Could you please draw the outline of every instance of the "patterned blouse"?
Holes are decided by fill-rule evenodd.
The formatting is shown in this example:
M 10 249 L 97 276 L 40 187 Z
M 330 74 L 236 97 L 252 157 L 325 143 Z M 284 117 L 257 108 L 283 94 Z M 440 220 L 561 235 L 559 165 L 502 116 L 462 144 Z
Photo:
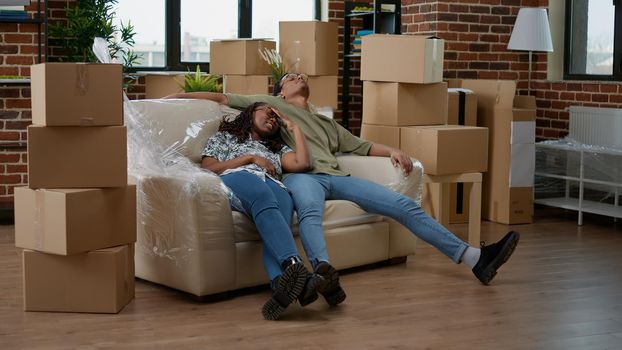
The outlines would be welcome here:
M 271 152 L 261 141 L 252 140 L 250 136 L 244 143 L 238 143 L 237 138 L 233 135 L 227 132 L 219 132 L 209 138 L 201 155 L 212 157 L 221 162 L 233 159 L 240 156 L 247 155 L 257 155 L 266 158 L 274 165 L 276 172 L 276 179 L 266 173 L 265 169 L 254 163 L 249 164 L 233 169 L 229 169 L 223 172 L 220 176 L 239 171 L 247 171 L 259 176 L 264 182 L 266 176 L 274 180 L 283 188 L 286 187 L 279 181 L 282 176 L 281 156 L 294 150 L 284 144 L 278 153 Z

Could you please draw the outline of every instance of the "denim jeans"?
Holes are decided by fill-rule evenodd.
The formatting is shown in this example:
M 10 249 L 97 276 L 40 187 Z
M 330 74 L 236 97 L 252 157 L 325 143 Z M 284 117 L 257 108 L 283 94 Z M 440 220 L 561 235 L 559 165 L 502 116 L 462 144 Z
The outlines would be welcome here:
M 381 185 L 366 180 L 351 176 L 337 176 L 322 174 L 306 174 L 290 174 L 285 178 L 284 183 L 291 191 L 298 218 L 298 222 L 302 244 L 313 267 L 320 261 L 329 261 L 322 228 L 324 205 L 325 200 L 347 200 L 355 203 L 368 212 L 390 217 L 408 228 L 414 235 L 437 248 L 458 264 L 468 245 L 433 219 L 427 215 L 413 199 L 393 191 Z
M 271 179 L 267 178 L 265 182 L 254 174 L 244 171 L 239 171 L 222 176 L 221 179 L 240 201 L 242 208 L 235 206 L 232 209 L 243 213 L 252 218 L 264 243 L 263 255 L 264 267 L 271 281 L 282 273 L 281 262 L 292 256 L 299 257 L 291 230 L 291 220 L 293 213 L 293 203 L 290 194 Z

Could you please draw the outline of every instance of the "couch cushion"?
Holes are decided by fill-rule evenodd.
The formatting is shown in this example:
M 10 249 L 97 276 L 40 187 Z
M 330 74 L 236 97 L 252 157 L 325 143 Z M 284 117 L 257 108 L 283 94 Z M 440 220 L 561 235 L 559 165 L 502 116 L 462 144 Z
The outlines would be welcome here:
M 240 114 L 237 110 L 221 105 L 215 102 L 204 100 L 170 99 L 160 99 L 156 100 L 139 100 L 131 101 L 132 117 L 137 118 L 136 123 L 128 123 L 128 125 L 140 125 L 150 134 L 151 138 L 165 149 L 175 151 L 188 158 L 195 163 L 200 162 L 203 149 L 208 138 L 216 132 L 223 116 Z
M 383 216 L 368 213 L 363 210 L 356 204 L 352 202 L 343 200 L 330 200 L 326 202 L 324 214 L 323 227 L 326 230 L 335 228 L 383 221 Z M 252 220 L 240 212 L 232 211 L 234 226 L 234 242 L 255 241 L 261 239 Z M 294 235 L 298 235 L 298 227 L 296 214 L 294 214 L 293 223 L 293 230 Z

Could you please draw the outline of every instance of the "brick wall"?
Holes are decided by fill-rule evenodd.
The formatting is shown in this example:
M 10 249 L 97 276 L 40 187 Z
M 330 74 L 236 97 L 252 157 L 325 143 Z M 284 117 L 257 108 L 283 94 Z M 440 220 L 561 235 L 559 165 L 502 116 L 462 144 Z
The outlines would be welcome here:
M 0 213 L 12 208 L 14 186 L 24 186 L 27 182 L 26 128 L 31 124 L 30 97 L 30 83 L 9 83 L 0 85 Z M 31 65 L 38 62 L 38 36 L 36 24 L 14 23 L 0 23 L 0 75 L 15 75 L 29 77 Z M 50 22 L 61 21 L 66 17 L 64 9 L 70 1 L 49 1 L 49 16 Z M 33 15 L 37 12 L 36 1 L 32 1 L 31 5 L 25 8 Z
M 402 0 L 402 32 L 434 34 L 446 40 L 445 78 L 515 79 L 519 81 L 519 93 L 526 95 L 528 63 L 528 53 L 507 51 L 507 43 L 519 8 L 527 6 L 548 6 L 548 0 Z M 541 138 L 557 138 L 566 134 L 568 126 L 568 114 L 564 109 L 570 105 L 583 105 L 622 108 L 622 84 L 575 81 L 552 82 L 546 80 L 546 54 L 535 53 L 533 58 L 532 93 L 536 96 L 538 105 L 537 136 Z M 13 187 L 26 184 L 26 151 L 23 145 L 26 140 L 25 130 L 31 119 L 30 108 L 30 89 L 28 85 L 0 85 L 0 209 L 12 205 L 12 195 Z M 31 24 L 12 24 L 0 23 L 0 75 L 29 75 L 29 66 L 36 61 L 36 27 Z M 359 134 L 361 119 L 361 84 L 358 78 L 360 71 L 359 62 L 353 62 L 349 68 L 351 72 L 350 127 L 355 134 Z M 343 46 L 343 25 L 344 1 L 329 0 L 329 20 L 339 23 L 339 48 L 341 53 Z M 65 18 L 64 8 L 74 0 L 49 0 L 50 22 L 61 21 Z M 144 98 L 144 77 L 129 92 L 130 98 Z M 353 21 L 353 33 L 360 26 L 361 22 Z M 51 47 L 52 56 L 59 53 L 58 48 Z M 337 110 L 336 118 L 341 120 L 341 113 Z M 340 75 L 344 63 L 340 58 Z M 30 5 L 29 10 L 34 11 L 36 5 Z
M 519 94 L 527 94 L 528 70 L 528 52 L 508 51 L 507 46 L 516 17 L 520 7 L 548 7 L 549 0 L 465 0 L 447 1 L 402 0 L 402 13 L 403 33 L 432 33 L 446 40 L 445 53 L 445 78 L 509 79 L 518 80 Z M 618 82 L 568 81 L 547 82 L 547 57 L 545 53 L 534 53 L 532 61 L 531 93 L 537 97 L 537 137 L 541 139 L 555 139 L 567 135 L 568 125 L 568 113 L 564 110 L 571 105 L 580 105 L 601 107 L 622 108 L 622 85 Z
M 349 125 L 350 129 L 355 135 L 359 135 L 362 116 L 362 84 L 360 80 L 360 59 L 350 59 L 350 84 L 349 101 Z M 329 0 L 328 6 L 329 10 L 328 16 L 329 21 L 338 23 L 338 31 L 339 35 L 338 42 L 339 53 L 343 52 L 344 14 L 344 1 L 333 0 Z M 351 22 L 351 37 L 352 39 L 356 31 L 362 28 L 362 19 L 358 18 L 353 18 Z M 341 54 L 339 56 L 339 76 L 338 80 L 339 88 L 339 93 L 341 94 L 342 85 L 343 59 Z M 339 108 L 335 113 L 334 118 L 340 122 L 342 119 L 342 115 L 341 106 L 342 100 L 340 95 L 339 99 Z M 368 2 L 371 4 L 373 2 L 364 0 L 356 2 Z

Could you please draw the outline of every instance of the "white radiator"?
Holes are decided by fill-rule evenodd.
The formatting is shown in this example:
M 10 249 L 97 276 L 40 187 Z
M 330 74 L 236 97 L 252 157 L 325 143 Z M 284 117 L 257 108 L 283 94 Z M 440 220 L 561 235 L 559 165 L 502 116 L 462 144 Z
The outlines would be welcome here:
M 604 146 L 618 148 L 622 149 L 622 109 L 604 108 L 575 106 L 571 106 L 569 109 L 570 118 L 569 123 L 569 137 L 577 141 L 587 144 Z

